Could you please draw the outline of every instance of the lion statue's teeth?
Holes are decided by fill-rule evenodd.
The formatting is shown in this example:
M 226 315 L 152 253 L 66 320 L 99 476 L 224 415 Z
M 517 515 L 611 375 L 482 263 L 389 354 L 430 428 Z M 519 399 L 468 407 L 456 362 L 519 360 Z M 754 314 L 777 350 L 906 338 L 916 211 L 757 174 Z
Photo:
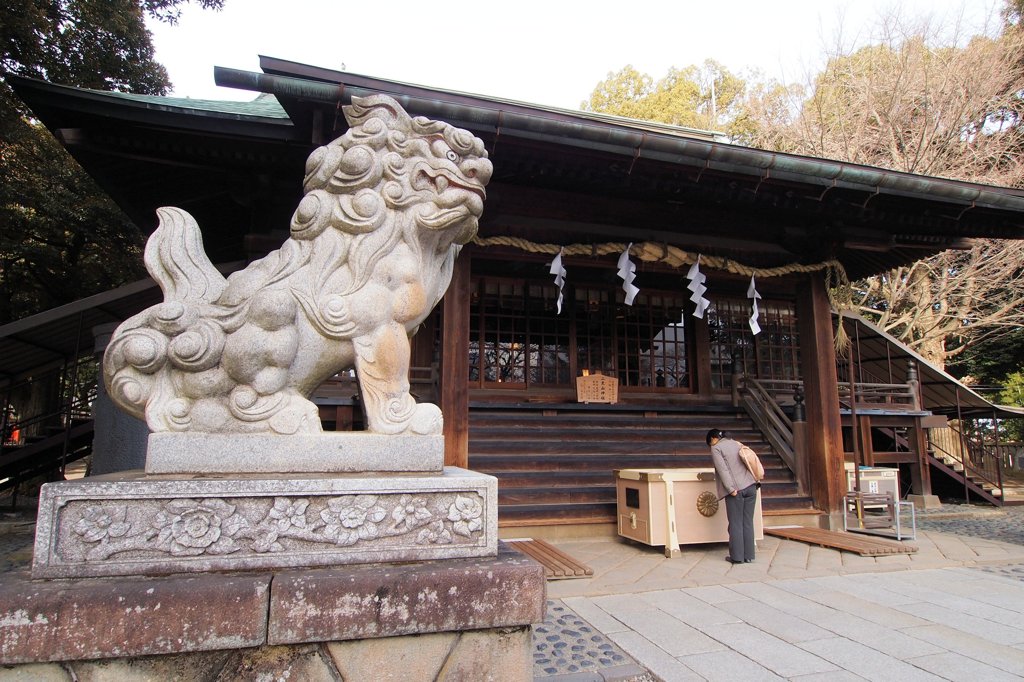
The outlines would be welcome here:
M 126 321 L 116 331 L 104 357 L 104 374 L 111 396 L 127 411 L 145 418 L 152 431 L 271 433 L 319 432 L 317 409 L 307 398 L 327 378 L 354 366 L 360 383 L 369 430 L 378 433 L 440 433 L 442 419 L 436 406 L 417 405 L 409 393 L 409 339 L 447 289 L 459 247 L 474 237 L 492 167 L 482 142 L 467 131 L 420 117 L 414 119 L 391 97 L 380 95 L 354 99 L 344 110 L 350 128 L 344 135 L 313 152 L 306 161 L 304 196 L 294 213 L 289 238 L 281 248 L 225 280 L 205 255 L 198 225 L 184 210 L 160 208 L 160 225 L 146 247 L 146 267 L 163 288 L 164 302 Z

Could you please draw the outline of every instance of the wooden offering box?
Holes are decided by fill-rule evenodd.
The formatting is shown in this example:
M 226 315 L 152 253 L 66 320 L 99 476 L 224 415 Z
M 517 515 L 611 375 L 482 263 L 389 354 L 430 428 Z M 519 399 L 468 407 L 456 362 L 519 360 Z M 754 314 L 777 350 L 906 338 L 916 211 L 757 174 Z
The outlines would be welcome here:
M 688 468 L 684 469 L 624 469 L 615 471 L 617 494 L 617 522 L 619 535 L 650 545 L 665 546 L 665 557 L 679 556 L 681 544 L 728 542 L 728 524 L 724 500 L 717 500 L 714 468 Z M 760 492 L 758 492 L 754 521 L 756 539 L 763 539 L 763 527 Z

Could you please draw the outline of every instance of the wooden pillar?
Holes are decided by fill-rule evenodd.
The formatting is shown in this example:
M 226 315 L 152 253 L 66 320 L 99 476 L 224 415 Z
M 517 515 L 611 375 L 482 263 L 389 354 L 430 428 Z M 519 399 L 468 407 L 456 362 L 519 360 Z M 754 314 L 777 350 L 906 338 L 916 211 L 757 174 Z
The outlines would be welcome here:
M 918 417 L 914 419 L 915 424 L 911 437 L 912 443 L 917 459 L 916 463 L 911 468 L 911 493 L 919 495 L 932 495 L 930 475 L 930 466 L 928 462 L 927 443 L 925 428 L 922 423 L 922 418 Z
M 799 494 L 808 494 L 810 477 L 807 447 L 807 423 L 803 389 L 803 385 L 798 385 L 794 391 L 793 426 L 793 447 L 796 460 L 797 471 L 796 473 Z
M 468 404 L 470 289 L 470 255 L 464 252 L 455 262 L 451 283 L 442 301 L 443 322 L 441 343 L 440 402 L 444 422 L 445 452 L 445 465 L 469 468 L 468 451 L 469 411 Z
M 842 504 L 842 498 L 846 491 L 835 351 L 831 313 L 823 276 L 811 274 L 797 285 L 796 302 L 801 350 L 801 371 L 803 378 L 807 420 L 806 443 L 810 492 L 818 509 L 838 514 Z
M 696 383 L 693 387 L 699 395 L 711 396 L 713 392 L 711 374 L 710 335 L 706 316 L 702 318 L 693 318 L 690 313 L 686 313 L 693 322 L 695 353 L 694 373 L 696 378 Z
M 860 460 L 857 464 L 869 467 L 874 467 L 875 463 L 872 434 L 872 423 L 870 415 L 857 415 L 857 425 L 858 431 L 857 436 L 860 449 Z
M 930 476 L 930 468 L 927 451 L 927 436 L 922 418 L 914 418 L 914 426 L 911 438 L 913 447 L 917 457 L 916 463 L 910 467 L 911 475 L 911 492 L 917 495 L 928 496 L 932 495 Z M 907 382 L 913 397 L 913 408 L 918 411 L 925 409 L 916 362 L 911 359 L 907 361 Z

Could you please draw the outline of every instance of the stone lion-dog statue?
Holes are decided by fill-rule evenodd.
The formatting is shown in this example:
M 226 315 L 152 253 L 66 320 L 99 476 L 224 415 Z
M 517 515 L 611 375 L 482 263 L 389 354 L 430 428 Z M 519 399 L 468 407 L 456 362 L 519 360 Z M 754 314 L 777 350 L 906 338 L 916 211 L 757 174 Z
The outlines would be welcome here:
M 326 379 L 353 366 L 358 377 L 369 432 L 384 434 L 440 434 L 442 414 L 436 405 L 416 402 L 409 392 L 410 337 L 446 292 L 459 250 L 476 235 L 492 167 L 482 141 L 471 133 L 442 122 L 410 117 L 394 99 L 381 95 L 353 99 L 343 110 L 350 127 L 343 136 L 315 150 L 307 160 L 303 196 L 291 220 L 290 235 L 281 248 L 224 279 L 206 256 L 197 222 L 181 208 L 159 208 L 159 226 L 147 243 L 144 259 L 148 271 L 161 287 L 165 300 L 120 324 L 109 344 L 102 364 L 108 393 L 124 410 L 146 421 L 152 432 L 313 434 L 322 431 L 317 408 L 307 397 Z

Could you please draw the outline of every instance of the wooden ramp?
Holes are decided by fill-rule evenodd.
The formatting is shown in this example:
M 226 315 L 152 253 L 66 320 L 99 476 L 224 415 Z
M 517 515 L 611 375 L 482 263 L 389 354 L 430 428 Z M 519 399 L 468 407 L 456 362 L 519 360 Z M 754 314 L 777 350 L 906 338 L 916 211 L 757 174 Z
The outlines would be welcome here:
M 764 534 L 859 554 L 863 556 L 879 556 L 906 553 L 916 553 L 919 547 L 896 541 L 855 533 L 803 527 L 764 527 Z
M 543 540 L 526 538 L 505 540 L 510 547 L 533 558 L 544 566 L 546 579 L 558 579 L 584 578 L 593 576 L 593 570 Z

